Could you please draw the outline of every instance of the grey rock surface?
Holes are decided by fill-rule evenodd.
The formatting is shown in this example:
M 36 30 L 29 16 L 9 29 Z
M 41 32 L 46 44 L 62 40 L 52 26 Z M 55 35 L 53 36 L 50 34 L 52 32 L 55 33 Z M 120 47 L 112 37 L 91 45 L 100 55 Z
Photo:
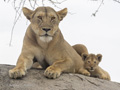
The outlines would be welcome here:
M 27 75 L 21 79 L 15 79 L 17 80 L 9 78 L 8 73 L 9 69 L 11 69 L 15 66 L 9 65 L 0 65 L 0 90 L 120 90 L 120 83 L 108 81 L 96 78 L 89 77 L 82 75 L 79 74 L 63 73 L 59 78 L 55 79 L 49 79 L 45 77 L 44 76 L 43 74 L 44 70 L 40 70 L 32 69 L 28 70 Z

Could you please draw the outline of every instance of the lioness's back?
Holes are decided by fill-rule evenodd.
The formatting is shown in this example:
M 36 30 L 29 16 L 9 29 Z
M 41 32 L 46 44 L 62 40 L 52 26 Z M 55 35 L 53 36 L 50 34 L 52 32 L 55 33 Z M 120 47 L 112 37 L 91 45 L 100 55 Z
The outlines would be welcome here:
M 73 46 L 72 46 L 75 50 L 81 57 L 82 53 L 84 53 L 88 54 L 88 51 L 85 45 L 81 44 L 77 44 Z

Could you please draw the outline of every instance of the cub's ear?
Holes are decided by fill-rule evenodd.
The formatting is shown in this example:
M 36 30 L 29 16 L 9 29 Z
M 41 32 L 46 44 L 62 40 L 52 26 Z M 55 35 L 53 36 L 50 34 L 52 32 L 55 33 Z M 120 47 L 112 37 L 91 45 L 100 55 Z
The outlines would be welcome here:
M 57 12 L 59 17 L 60 21 L 64 19 L 63 18 L 67 15 L 67 8 L 65 8 Z
M 88 55 L 88 54 L 83 53 L 81 56 L 82 56 L 83 61 L 85 61 Z
M 27 19 L 30 20 L 32 17 L 34 11 L 31 10 L 25 7 L 23 7 L 22 10 Z
M 97 54 L 97 58 L 99 62 L 102 60 L 102 55 L 101 54 Z

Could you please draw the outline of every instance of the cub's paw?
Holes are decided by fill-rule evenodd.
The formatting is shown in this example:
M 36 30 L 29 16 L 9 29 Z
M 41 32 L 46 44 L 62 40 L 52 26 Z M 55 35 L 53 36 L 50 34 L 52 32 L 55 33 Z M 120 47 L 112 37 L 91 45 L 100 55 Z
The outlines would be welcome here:
M 9 77 L 15 79 L 20 78 L 24 76 L 25 76 L 25 70 L 21 69 L 14 68 L 14 69 L 9 70 Z
M 103 75 L 102 76 L 101 74 L 100 79 L 109 80 L 109 78 L 107 76 Z
M 50 66 L 45 70 L 44 75 L 49 78 L 54 79 L 60 76 L 61 72 L 62 71 L 58 68 L 51 66 Z

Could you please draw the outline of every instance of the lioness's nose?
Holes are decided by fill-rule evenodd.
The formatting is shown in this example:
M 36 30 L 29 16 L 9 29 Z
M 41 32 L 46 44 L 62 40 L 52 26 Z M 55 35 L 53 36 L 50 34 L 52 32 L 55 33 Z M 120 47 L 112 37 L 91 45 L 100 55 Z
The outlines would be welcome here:
M 47 32 L 51 30 L 50 28 L 43 28 L 41 29 Z

